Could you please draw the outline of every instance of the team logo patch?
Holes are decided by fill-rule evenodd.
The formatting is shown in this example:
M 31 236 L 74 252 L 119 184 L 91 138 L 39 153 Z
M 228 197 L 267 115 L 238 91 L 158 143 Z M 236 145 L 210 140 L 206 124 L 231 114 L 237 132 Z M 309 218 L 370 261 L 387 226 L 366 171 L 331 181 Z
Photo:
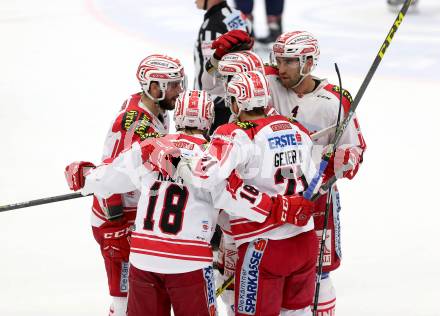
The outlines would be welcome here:
M 129 292 L 128 291 L 128 284 L 129 266 L 129 262 L 124 262 L 123 260 L 121 267 L 121 271 L 120 288 L 120 292 L 125 293 Z
M 207 303 L 209 314 L 209 316 L 213 316 L 217 315 L 217 310 L 215 293 L 214 276 L 212 265 L 208 267 L 202 269 L 204 278 L 205 279 L 207 294 Z
M 291 125 L 288 123 L 276 123 L 278 124 L 274 124 L 270 126 L 273 131 L 275 132 L 283 130 L 287 130 L 291 129 Z
M 297 132 L 293 133 L 289 133 L 287 134 L 275 135 L 273 136 L 268 138 L 269 147 L 273 150 L 274 149 L 283 148 L 287 146 L 293 146 L 302 145 L 302 140 L 301 135 Z
M 350 103 L 354 102 L 353 101 L 351 94 L 346 90 L 344 89 L 342 89 L 342 95 L 347 98 Z M 340 91 L 340 87 L 338 86 L 333 86 L 332 90 L 339 93 Z
M 249 129 L 257 126 L 257 124 L 253 122 L 245 121 L 236 121 L 235 124 L 241 128 L 247 130 L 245 129 Z
M 124 113 L 122 121 L 122 129 L 127 131 L 128 130 L 129 130 L 134 121 L 136 121 L 138 114 L 138 112 L 134 110 L 130 110 L 132 111 L 126 111 L 128 112 Z
M 257 239 L 256 241 L 249 243 L 241 270 L 240 280 L 239 295 L 237 307 L 239 313 L 249 315 L 255 315 L 256 311 L 258 290 L 259 270 L 260 265 L 268 239 Z
M 147 133 L 147 131 L 149 128 L 151 123 L 149 117 L 145 114 L 143 114 L 141 118 L 136 123 L 135 129 L 134 132 L 135 134 L 139 135 L 139 136 L 141 140 L 145 140 L 148 137 L 152 137 L 148 135 L 152 134 L 151 133 Z M 158 133 L 153 133 L 156 134 Z

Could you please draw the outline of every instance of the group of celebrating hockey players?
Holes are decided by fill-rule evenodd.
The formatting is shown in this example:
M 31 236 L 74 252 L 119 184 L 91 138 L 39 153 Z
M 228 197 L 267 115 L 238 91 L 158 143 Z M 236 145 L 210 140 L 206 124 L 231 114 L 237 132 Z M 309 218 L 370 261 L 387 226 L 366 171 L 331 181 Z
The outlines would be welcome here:
M 270 65 L 264 65 L 260 57 L 252 51 L 253 40 L 244 15 L 228 7 L 225 1 L 212 0 L 196 1 L 198 7 L 207 10 L 195 51 L 196 69 L 195 90 L 187 89 L 184 68 L 178 59 L 162 54 L 153 54 L 142 60 L 137 70 L 137 78 L 143 90 L 126 100 L 107 134 L 102 162 L 98 166 L 86 161 L 73 162 L 65 169 L 66 178 L 71 189 L 94 194 L 92 213 L 93 234 L 100 246 L 106 269 L 110 294 L 113 298 L 109 315 L 171 315 L 171 308 L 175 315 L 217 315 L 216 289 L 225 283 L 227 287 L 222 296 L 230 315 L 311 315 L 316 279 L 319 242 L 325 225 L 327 232 L 322 278 L 316 315 L 335 315 L 336 297 L 329 274 L 340 265 L 339 193 L 335 185 L 329 192 L 318 191 L 321 195 L 314 203 L 301 195 L 308 187 L 317 171 L 320 156 L 335 134 L 334 127 L 349 109 L 352 98 L 348 92 L 311 74 L 318 62 L 320 52 L 317 39 L 309 32 L 294 31 L 281 34 L 274 43 Z M 357 173 L 366 147 L 357 118 L 352 117 L 316 190 L 331 177 L 352 179 Z M 223 231 L 217 262 L 219 277 L 215 281 L 213 266 L 214 257 L 210 242 L 217 224 Z M 224 23 L 221 31 L 210 37 L 216 24 L 211 19 L 218 14 Z M 170 135 L 168 113 L 174 109 L 174 122 L 177 132 Z M 330 198 L 330 215 L 326 224 L 324 213 Z

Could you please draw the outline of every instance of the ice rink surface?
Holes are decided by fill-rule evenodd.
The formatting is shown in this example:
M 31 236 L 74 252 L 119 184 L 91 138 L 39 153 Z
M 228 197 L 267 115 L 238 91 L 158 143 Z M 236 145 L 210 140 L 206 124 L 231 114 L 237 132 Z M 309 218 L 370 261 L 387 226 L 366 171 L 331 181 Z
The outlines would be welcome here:
M 136 67 L 142 58 L 152 53 L 165 53 L 181 58 L 191 81 L 193 72 L 192 50 L 204 14 L 195 8 L 194 1 L 176 0 L 149 1 L 133 0 L 1 0 L 0 5 L 0 36 L 1 40 L 0 77 L 0 205 L 55 195 L 69 193 L 63 175 L 63 168 L 73 160 L 98 161 L 107 129 L 125 99 L 139 89 L 135 76 Z M 353 181 L 341 180 L 343 264 L 333 277 L 337 288 L 337 316 L 385 315 L 438 316 L 440 312 L 439 241 L 440 209 L 436 199 L 440 174 L 438 170 L 440 126 L 439 122 L 440 64 L 440 4 L 438 0 L 421 0 L 417 14 L 407 15 L 364 96 L 357 111 L 368 146 L 363 167 Z M 105 315 L 109 307 L 103 263 L 89 226 L 90 197 L 75 200 L 0 213 L 0 316 Z M 383 0 L 355 1 L 348 0 L 312 1 L 286 0 L 284 30 L 305 29 L 317 35 L 321 45 L 321 59 L 315 74 L 337 83 L 332 63 L 337 62 L 342 74 L 343 86 L 355 95 L 395 17 Z M 266 33 L 263 1 L 257 0 L 255 11 L 257 36 Z

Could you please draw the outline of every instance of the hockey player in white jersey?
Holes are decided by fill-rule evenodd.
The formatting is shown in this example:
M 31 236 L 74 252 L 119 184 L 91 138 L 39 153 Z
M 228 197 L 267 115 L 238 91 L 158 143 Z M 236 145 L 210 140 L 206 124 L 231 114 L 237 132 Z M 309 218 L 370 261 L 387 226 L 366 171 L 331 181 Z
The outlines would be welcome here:
M 240 51 L 229 53 L 223 56 L 216 66 L 216 71 L 204 74 L 205 77 L 209 76 L 211 80 L 205 79 L 205 82 L 210 82 L 210 85 L 206 84 L 205 87 L 209 87 L 208 92 L 218 95 L 225 94 L 228 83 L 235 74 L 251 71 L 258 71 L 264 74 L 265 71 L 263 62 L 257 54 L 249 50 Z M 222 273 L 218 275 L 219 281 L 224 281 L 235 274 L 235 269 L 238 251 L 233 238 L 230 236 L 229 221 L 229 216 L 224 212 L 220 214 L 219 223 L 223 230 L 222 239 L 220 243 L 218 255 L 218 264 Z M 226 290 L 222 293 L 221 297 L 227 308 L 228 315 L 234 315 L 234 282 L 232 282 Z M 232 112 L 230 121 L 236 121 L 236 114 Z M 274 108 L 270 105 L 265 108 L 266 113 Z
M 303 125 L 312 133 L 329 127 L 337 123 L 341 93 L 339 87 L 329 83 L 326 79 L 314 77 L 312 73 L 317 64 L 320 53 L 318 41 L 310 32 L 301 31 L 282 33 L 273 46 L 272 60 L 276 66 L 272 67 L 266 67 L 266 71 L 275 109 L 282 115 L 295 119 Z M 336 295 L 328 273 L 340 266 L 341 254 L 339 213 L 340 209 L 338 189 L 334 186 L 332 191 L 331 204 L 323 266 L 324 273 L 320 288 L 318 315 L 335 315 Z M 356 174 L 363 159 L 363 153 L 366 147 L 357 117 L 354 115 L 341 138 L 334 156 L 326 172 L 327 176 L 331 176 L 335 171 L 338 178 L 345 178 L 352 179 Z M 324 216 L 326 196 L 322 196 L 317 202 L 314 216 L 316 233 L 320 239 L 324 223 Z M 341 120 L 349 109 L 352 99 L 348 91 L 342 90 L 342 99 Z M 329 144 L 334 135 L 334 130 L 315 141 L 315 145 L 325 146 Z M 318 149 L 316 157 L 319 163 L 322 149 Z
M 203 135 L 208 131 L 213 119 L 213 104 L 204 91 L 187 91 L 178 98 L 175 113 L 176 128 L 182 131 L 178 134 L 134 144 L 131 149 L 122 153 L 115 159 L 95 169 L 88 175 L 83 190 L 84 194 L 92 192 L 104 198 L 116 192 L 120 193 L 137 189 L 141 192 L 134 230 L 131 235 L 130 276 L 128 315 L 169 315 L 171 304 L 175 315 L 214 315 L 216 311 L 212 265 L 212 251 L 209 243 L 215 226 L 218 212 L 213 206 L 230 209 L 233 214 L 237 214 L 259 222 L 267 220 L 278 222 L 291 222 L 300 225 L 307 222 L 311 214 L 311 205 L 298 205 L 296 197 L 287 198 L 280 196 L 273 198 L 261 193 L 255 188 L 244 185 L 242 181 L 235 176 L 231 177 L 227 185 L 223 183 L 210 190 L 202 190 L 187 185 L 178 178 L 174 180 L 164 172 L 159 172 L 150 162 L 161 161 L 160 154 L 170 143 L 183 154 L 187 156 L 196 156 L 201 154 L 206 141 Z M 78 173 L 70 175 L 70 178 L 78 178 Z
M 139 142 L 154 135 L 167 133 L 169 125 L 167 111 L 173 109 L 176 98 L 184 88 L 184 68 L 178 59 L 161 54 L 154 54 L 146 57 L 139 64 L 136 75 L 143 92 L 134 93 L 125 101 L 116 117 L 112 123 L 106 135 L 102 160 L 114 158 L 125 149 L 130 147 L 133 142 Z M 109 316 L 122 316 L 126 314 L 128 286 L 128 272 L 129 238 L 127 228 L 133 224 L 136 214 L 136 208 L 139 197 L 139 192 L 135 190 L 121 194 L 116 194 L 103 199 L 94 196 L 91 217 L 91 221 L 93 234 L 100 247 L 106 270 L 109 292 L 112 298 L 112 302 L 110 307 Z M 118 238 L 112 237 L 115 233 L 119 233 Z
M 307 131 L 301 125 L 292 122 L 280 115 L 265 117 L 264 110 L 269 100 L 269 93 L 266 79 L 260 72 L 253 71 L 234 75 L 227 87 L 227 100 L 233 112 L 237 114 L 238 121 L 221 126 L 214 132 L 209 146 L 202 157 L 183 160 L 179 163 L 178 174 L 186 181 L 195 183 L 204 187 L 213 187 L 225 180 L 232 171 L 244 179 L 244 184 L 255 186 L 271 195 L 283 194 L 295 196 L 299 204 L 308 205 L 312 204 L 297 193 L 304 191 L 316 171 L 311 159 L 312 143 Z M 235 315 L 277 315 L 281 312 L 287 315 L 311 315 L 310 305 L 313 299 L 315 275 L 315 266 L 317 258 L 317 239 L 313 229 L 313 220 L 307 220 L 302 226 L 279 223 L 269 219 L 261 223 L 253 222 L 237 215 L 231 216 L 230 223 L 231 234 L 238 246 L 238 258 L 236 270 L 235 297 Z

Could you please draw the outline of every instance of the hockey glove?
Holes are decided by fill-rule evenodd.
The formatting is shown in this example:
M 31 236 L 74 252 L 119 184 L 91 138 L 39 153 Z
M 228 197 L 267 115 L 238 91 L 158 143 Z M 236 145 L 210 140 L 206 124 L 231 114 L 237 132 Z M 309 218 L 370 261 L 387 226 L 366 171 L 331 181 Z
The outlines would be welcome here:
M 163 137 L 152 139 L 147 139 L 141 143 L 142 159 L 144 166 L 148 169 L 161 172 L 163 175 L 167 175 L 173 177 L 175 173 L 176 167 L 179 161 L 179 158 L 181 153 L 180 149 L 176 147 L 172 141 L 176 139 L 176 135 L 171 135 Z
M 358 147 L 348 147 L 343 145 L 343 146 L 337 148 L 334 155 L 333 170 L 335 175 L 338 179 L 345 178 L 352 179 L 356 173 L 358 168 L 361 161 L 361 156 L 362 150 Z
M 211 48 L 215 50 L 213 57 L 219 61 L 225 54 L 236 51 L 243 50 L 249 50 L 252 48 L 254 41 L 247 32 L 240 30 L 232 30 L 217 38 L 212 44 Z
M 211 74 L 217 69 L 218 63 L 224 55 L 231 52 L 243 50 L 249 50 L 253 47 L 254 41 L 247 32 L 240 30 L 232 30 L 224 34 L 219 37 L 212 43 L 211 48 L 215 50 L 213 56 L 206 62 L 205 67 L 206 71 Z
M 131 231 L 130 226 L 125 218 L 119 221 L 106 222 L 100 227 L 95 230 L 95 237 L 99 244 L 100 244 L 101 250 L 103 256 L 108 258 L 115 259 L 123 261 L 128 262 L 129 255 L 130 251 L 130 244 L 129 240 Z
M 271 212 L 274 215 L 277 222 L 285 223 L 289 223 L 293 224 L 297 226 L 305 226 L 308 222 L 313 212 L 314 202 L 309 201 L 299 195 L 284 196 L 278 195 L 272 198 L 273 204 Z
M 81 161 L 77 161 L 68 165 L 65 169 L 65 177 L 68 184 L 70 190 L 77 191 L 83 188 L 85 183 L 85 176 L 91 169 L 96 168 L 94 164 L 90 162 Z

